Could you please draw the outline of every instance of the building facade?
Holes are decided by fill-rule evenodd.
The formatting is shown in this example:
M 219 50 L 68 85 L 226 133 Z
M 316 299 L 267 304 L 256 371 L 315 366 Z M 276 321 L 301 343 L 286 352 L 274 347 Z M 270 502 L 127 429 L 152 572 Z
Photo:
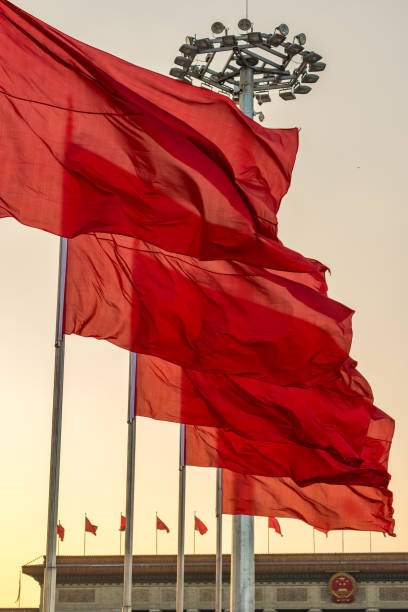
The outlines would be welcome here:
M 360 612 L 370 612 L 408 610 L 408 553 L 337 553 L 333 554 L 283 554 L 255 555 L 255 607 L 257 612 L 325 612 L 331 610 L 352 610 Z M 57 612 L 120 612 L 122 603 L 123 556 L 59 556 L 57 560 Z M 176 555 L 135 555 L 133 567 L 133 610 L 141 612 L 171 612 L 175 610 L 176 588 Z M 185 556 L 185 609 L 189 612 L 208 612 L 214 610 L 215 592 L 215 555 L 197 555 Z M 229 611 L 229 591 L 230 555 L 223 555 L 224 609 Z M 42 586 L 44 564 L 23 566 L 23 572 L 32 577 Z

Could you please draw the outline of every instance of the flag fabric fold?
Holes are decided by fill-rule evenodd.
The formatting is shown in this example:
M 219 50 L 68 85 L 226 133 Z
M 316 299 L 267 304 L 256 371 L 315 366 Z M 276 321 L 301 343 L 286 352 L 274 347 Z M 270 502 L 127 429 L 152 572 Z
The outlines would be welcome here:
M 169 533 L 170 531 L 166 524 L 158 517 L 156 515 L 156 530 L 163 530 Z
M 123 516 L 121 513 L 120 520 L 120 526 L 119 531 L 125 531 L 126 529 L 126 516 Z
M 374 409 L 374 413 L 365 444 L 362 450 L 360 460 L 356 460 L 354 466 L 344 463 L 341 459 L 321 449 L 309 448 L 303 445 L 278 440 L 265 442 L 253 441 L 223 429 L 186 425 L 185 465 L 207 467 L 220 467 L 245 474 L 281 477 L 289 477 L 302 486 L 316 482 L 383 487 L 387 487 L 390 477 L 387 471 L 388 457 L 395 423 L 390 417 L 378 409 Z
M 92 524 L 90 520 L 85 516 L 85 532 L 87 532 L 91 533 L 96 536 L 96 532 L 98 528 L 98 526 Z
M 352 310 L 303 284 L 269 270 L 226 261 L 204 262 L 166 252 L 146 243 L 124 237 L 100 234 L 79 236 L 69 241 L 65 303 L 64 332 L 105 339 L 125 349 L 139 353 L 148 353 L 192 369 L 244 375 L 286 385 L 295 384 L 310 386 L 332 379 L 348 357 L 352 337 L 351 324 Z
M 137 386 L 135 413 L 140 416 L 187 424 L 223 428 L 248 439 L 266 441 L 276 439 L 280 435 L 281 439 L 327 450 L 343 457 L 345 461 L 359 456 L 365 440 L 373 409 L 371 389 L 365 380 L 351 364 L 349 368 L 343 366 L 339 376 L 326 388 L 310 388 L 281 386 L 240 376 L 204 373 L 181 367 L 152 356 L 138 355 Z
M 367 531 L 378 531 L 394 536 L 394 524 L 392 502 L 392 494 L 387 488 L 379 487 L 316 483 L 301 487 L 288 477 L 282 478 L 255 476 L 236 473 L 223 469 L 223 514 L 246 514 L 258 516 L 268 516 L 272 513 L 278 517 L 299 519 L 317 529 L 325 531 L 345 529 Z
M 282 198 L 289 186 L 298 145 L 298 129 L 269 130 L 246 117 L 224 96 L 204 89 L 196 88 L 141 68 L 69 37 L 8 2 L 1 0 L 0 7 L 0 114 L 2 120 L 0 193 L 0 216 L 12 216 L 25 224 L 68 237 L 93 231 L 104 231 L 137 237 L 171 251 L 192 255 L 202 259 L 236 259 L 259 265 L 291 270 L 310 270 L 313 266 L 302 256 L 284 248 L 276 238 L 277 228 L 276 214 Z
M 203 521 L 201 521 L 195 514 L 194 519 L 194 527 L 195 531 L 197 531 L 202 535 L 204 535 L 208 530 L 207 526 L 205 525 Z
M 282 536 L 283 536 L 280 525 L 276 517 L 268 517 L 268 528 L 270 529 L 274 529 L 276 533 Z

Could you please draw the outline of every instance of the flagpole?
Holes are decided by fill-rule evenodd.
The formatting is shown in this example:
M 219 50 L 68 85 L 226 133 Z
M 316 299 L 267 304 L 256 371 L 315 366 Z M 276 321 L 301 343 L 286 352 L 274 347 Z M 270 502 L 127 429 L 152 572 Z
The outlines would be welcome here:
M 194 517 L 193 540 L 193 554 L 195 554 L 196 550 L 196 538 L 195 534 L 196 532 L 195 525 L 196 511 L 194 511 Z
M 156 516 L 155 526 L 156 530 L 155 540 L 156 546 L 156 557 L 158 554 L 158 537 L 157 520 L 157 510 L 155 514 Z
M 269 518 L 268 516 L 267 523 L 267 548 L 268 556 L 270 553 L 270 533 L 269 522 Z
M 184 606 L 184 549 L 185 527 L 185 489 L 186 485 L 185 462 L 185 424 L 180 424 L 180 448 L 179 471 L 179 498 L 178 521 L 178 545 L 177 568 L 176 608 L 176 612 L 183 612 Z
M 254 540 L 254 517 L 247 515 L 234 515 L 233 520 L 232 541 L 230 602 L 231 612 L 254 612 L 255 602 L 254 592 L 255 588 Z M 240 69 L 240 86 L 239 105 L 243 114 L 252 119 L 254 114 L 254 72 L 252 68 L 245 66 Z
M 83 548 L 84 552 L 84 557 L 86 554 L 86 518 L 87 516 L 85 512 L 84 530 L 84 544 Z
M 314 527 L 312 527 L 313 537 L 313 553 L 317 552 L 316 551 L 315 535 L 315 531 Z
M 129 355 L 129 381 L 128 404 L 128 430 L 127 463 L 126 498 L 126 516 L 125 539 L 123 601 L 122 612 L 132 612 L 132 581 L 133 559 L 133 535 L 134 513 L 134 500 L 135 466 L 136 434 L 135 400 L 136 394 L 136 353 L 132 352 Z
M 342 530 L 342 553 L 344 553 L 344 530 Z
M 372 551 L 372 533 L 370 530 L 369 535 L 370 550 L 370 554 Z
M 50 463 L 47 533 L 46 554 L 43 588 L 43 612 L 55 612 L 56 572 L 56 557 L 57 523 L 59 491 L 62 410 L 65 340 L 63 332 L 63 318 L 66 274 L 67 252 L 67 239 L 61 236 L 60 240 L 57 308 L 56 323 L 54 381 Z
M 222 576 L 222 468 L 217 468 L 216 477 L 216 597 L 215 612 L 222 612 L 222 589 L 223 585 Z

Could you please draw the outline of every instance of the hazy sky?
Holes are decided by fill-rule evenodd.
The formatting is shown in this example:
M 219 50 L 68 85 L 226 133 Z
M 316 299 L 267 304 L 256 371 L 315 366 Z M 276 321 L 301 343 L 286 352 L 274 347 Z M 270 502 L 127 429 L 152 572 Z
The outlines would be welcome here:
M 292 248 L 326 263 L 333 272 L 328 284 L 331 296 L 356 309 L 352 354 L 373 386 L 377 405 L 396 418 L 396 431 L 390 464 L 395 501 L 397 538 L 372 537 L 375 551 L 405 551 L 408 534 L 406 473 L 408 461 L 406 398 L 407 307 L 406 254 L 407 206 L 406 202 L 407 84 L 405 73 L 407 0 L 287 0 L 280 2 L 249 0 L 250 16 L 256 28 L 266 32 L 285 21 L 293 35 L 304 30 L 308 38 L 307 48 L 321 52 L 327 65 L 312 93 L 287 103 L 276 97 L 262 109 L 267 127 L 301 127 L 299 153 L 289 194 L 284 198 L 280 216 L 280 237 Z M 57 237 L 24 227 L 9 219 L 0 221 L 0 380 L 2 421 L 0 439 L 0 606 L 12 606 L 17 594 L 19 566 L 45 552 L 58 250 Z M 82 554 L 84 512 L 99 527 L 97 537 L 88 535 L 89 554 L 119 554 L 119 515 L 125 508 L 126 419 L 128 354 L 106 342 L 71 337 L 67 338 L 59 515 L 67 533 L 60 554 Z M 166 74 L 186 34 L 208 35 L 212 21 L 220 20 L 233 29 L 244 13 L 245 0 L 169 1 L 91 0 L 19 0 L 16 4 L 72 36 L 152 70 Z M 156 509 L 172 533 L 159 533 L 159 553 L 176 553 L 177 538 L 178 426 L 138 419 L 135 553 L 154 553 Z M 206 536 L 197 536 L 197 552 L 215 552 L 215 472 L 196 468 L 187 470 L 186 552 L 192 552 L 193 510 L 210 527 Z M 312 529 L 298 521 L 282 520 L 284 538 L 271 534 L 271 552 L 312 552 Z M 365 533 L 348 532 L 345 536 L 346 551 L 368 551 L 370 537 Z M 317 551 L 341 551 L 341 535 L 336 533 L 328 535 L 316 534 Z M 39 591 L 31 578 L 24 577 L 22 588 L 22 606 L 38 605 Z M 256 520 L 256 552 L 267 552 L 266 519 Z M 225 518 L 225 553 L 230 551 L 230 518 Z

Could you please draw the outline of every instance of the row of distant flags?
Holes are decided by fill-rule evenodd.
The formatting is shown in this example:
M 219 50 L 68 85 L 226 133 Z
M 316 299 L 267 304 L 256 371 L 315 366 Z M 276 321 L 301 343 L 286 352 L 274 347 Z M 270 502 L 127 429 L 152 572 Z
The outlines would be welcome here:
M 208 532 L 208 528 L 202 520 L 194 513 L 194 531 L 196 531 L 203 535 Z M 91 533 L 96 536 L 98 525 L 93 524 L 85 513 L 84 533 Z M 268 524 L 269 529 L 274 529 L 279 535 L 283 536 L 280 525 L 277 519 L 273 517 L 269 517 Z M 170 533 L 170 529 L 159 517 L 156 512 L 156 531 L 166 531 L 166 533 Z M 59 520 L 57 527 L 57 534 L 60 541 L 64 541 L 65 533 L 65 529 Z M 120 522 L 119 531 L 123 533 L 126 529 L 126 517 L 121 512 L 120 517 Z M 316 528 L 316 530 L 323 532 L 327 535 L 327 530 Z

